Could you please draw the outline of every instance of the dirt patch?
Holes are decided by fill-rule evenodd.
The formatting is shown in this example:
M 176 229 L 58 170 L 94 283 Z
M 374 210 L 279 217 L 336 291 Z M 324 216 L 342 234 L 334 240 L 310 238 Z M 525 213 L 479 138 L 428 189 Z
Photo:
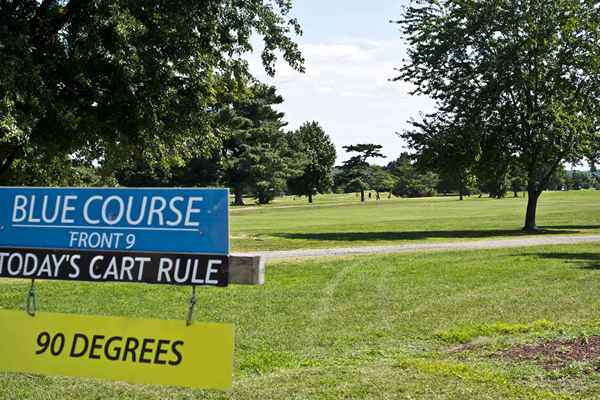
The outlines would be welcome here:
M 537 344 L 520 345 L 495 353 L 494 356 L 517 361 L 530 361 L 532 360 L 540 362 L 545 369 L 550 370 L 556 370 L 567 366 L 573 362 L 591 362 L 600 361 L 600 336 L 592 336 L 587 338 L 569 339 L 559 339 Z M 595 371 L 600 372 L 600 362 L 593 367 Z

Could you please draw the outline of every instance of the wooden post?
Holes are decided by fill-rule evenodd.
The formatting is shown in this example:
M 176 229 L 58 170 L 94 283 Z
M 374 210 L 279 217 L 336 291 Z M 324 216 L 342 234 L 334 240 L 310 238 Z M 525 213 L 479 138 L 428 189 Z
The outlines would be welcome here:
M 265 279 L 265 275 L 266 261 L 264 257 L 258 255 L 244 254 L 231 254 L 229 261 L 229 284 L 250 285 L 264 285 Z

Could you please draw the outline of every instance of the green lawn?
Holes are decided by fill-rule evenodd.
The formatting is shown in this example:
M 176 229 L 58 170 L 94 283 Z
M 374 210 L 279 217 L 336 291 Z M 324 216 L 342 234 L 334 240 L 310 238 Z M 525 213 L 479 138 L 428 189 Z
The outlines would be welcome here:
M 381 245 L 402 243 L 469 240 L 522 236 L 520 229 L 523 225 L 526 199 L 509 197 L 501 200 L 472 197 L 462 201 L 455 197 L 441 197 L 421 199 L 393 199 L 371 200 L 362 205 L 354 194 L 317 196 L 314 205 L 307 204 L 305 198 L 285 197 L 268 206 L 262 207 L 232 208 L 231 217 L 232 251 L 273 250 L 308 248 L 349 247 L 360 245 Z M 546 234 L 580 234 L 600 232 L 600 191 L 581 191 L 577 192 L 547 192 L 541 196 L 538 214 L 538 225 L 544 228 Z
M 594 371 L 599 362 L 577 363 L 549 372 L 534 361 L 516 362 L 490 356 L 496 351 L 518 343 L 561 337 L 587 337 L 600 334 L 600 244 L 483 251 L 405 254 L 273 263 L 267 269 L 267 284 L 263 287 L 236 287 L 201 290 L 197 320 L 232 322 L 236 325 L 235 382 L 232 393 L 206 392 L 75 379 L 0 373 L 0 398 L 7 399 L 306 399 L 499 399 L 600 398 L 600 373 Z M 184 319 L 190 289 L 142 285 L 82 284 L 66 282 L 41 282 L 38 288 L 40 306 L 43 311 L 172 319 Z M 28 282 L 4 281 L 0 286 L 0 307 L 10 309 L 22 307 Z

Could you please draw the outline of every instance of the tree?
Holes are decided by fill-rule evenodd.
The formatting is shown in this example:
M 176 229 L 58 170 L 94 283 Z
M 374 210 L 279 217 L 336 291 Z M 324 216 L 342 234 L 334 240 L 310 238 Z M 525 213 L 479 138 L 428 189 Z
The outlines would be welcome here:
M 397 180 L 394 175 L 387 171 L 383 167 L 377 166 L 371 166 L 371 172 L 369 176 L 369 185 L 376 193 L 376 199 L 380 201 L 380 192 L 389 192 L 389 196 L 391 196 L 393 188 L 396 186 Z
M 380 151 L 383 147 L 381 145 L 371 144 L 359 144 L 355 145 L 343 146 L 347 153 L 359 153 L 343 163 L 344 172 L 348 180 L 353 184 L 348 186 L 359 189 L 361 196 L 361 202 L 365 202 L 365 190 L 369 189 L 368 181 L 369 181 L 370 166 L 367 160 L 371 158 L 386 158 Z
M 194 154 L 206 153 L 218 148 L 221 139 L 211 123 L 218 77 L 223 74 L 248 75 L 245 54 L 252 50 L 251 38 L 254 34 L 265 42 L 262 58 L 265 69 L 273 75 L 277 52 L 295 69 L 302 70 L 302 56 L 290 35 L 301 33 L 297 21 L 288 17 L 292 0 L 250 0 L 242 2 L 224 2 L 219 0 L 158 2 L 101 0 L 92 2 L 77 0 L 46 0 L 34 1 L 16 0 L 0 2 L 0 174 L 5 180 L 15 176 L 14 167 L 34 169 L 36 159 L 54 160 L 74 155 L 89 162 L 94 160 L 107 168 L 118 167 L 123 160 L 138 159 L 150 165 L 167 169 Z
M 565 190 L 566 188 L 567 177 L 567 173 L 563 165 L 561 165 L 550 179 L 548 185 L 548 190 Z
M 255 82 L 248 84 L 244 95 L 224 101 L 220 115 L 220 125 L 223 130 L 224 141 L 221 158 L 224 183 L 233 188 L 235 199 L 234 204 L 243 205 L 243 192 L 252 192 L 260 204 L 268 203 L 285 189 L 288 178 L 297 172 L 292 151 L 282 128 L 287 124 L 283 121 L 284 114 L 274 109 L 274 106 L 282 103 L 283 99 L 276 91 L 275 87 Z
M 401 135 L 416 152 L 414 156 L 417 160 L 417 164 L 421 169 L 436 172 L 447 182 L 459 192 L 459 199 L 463 200 L 465 195 L 469 193 L 468 187 L 472 177 L 480 147 L 478 136 L 479 128 L 469 123 L 469 121 L 440 112 L 436 114 L 427 115 L 423 117 L 422 121 L 409 121 L 414 129 L 405 131 Z
M 368 183 L 360 177 L 356 177 L 352 179 L 346 184 L 346 190 L 353 192 L 360 192 L 361 194 L 361 202 L 365 201 L 364 195 L 364 191 L 370 189 L 370 187 Z
M 536 230 L 536 214 L 538 199 L 561 164 L 580 161 L 599 141 L 598 124 L 600 56 L 600 10 L 593 1 L 563 0 L 438 1 L 425 0 L 411 3 L 399 23 L 408 41 L 408 61 L 401 67 L 399 78 L 417 85 L 414 93 L 429 95 L 437 101 L 438 113 L 465 126 L 474 125 L 480 138 L 489 134 L 502 138 L 494 148 L 495 152 L 512 155 L 527 176 L 528 201 L 524 227 L 526 231 Z M 478 152 L 476 160 L 486 160 L 487 152 Z
M 527 178 L 523 171 L 519 168 L 517 166 L 513 166 L 510 171 L 509 176 L 510 186 L 511 190 L 514 194 L 514 198 L 518 197 L 518 193 L 526 190 L 526 182 Z M 547 187 L 550 189 L 550 186 Z
M 288 182 L 288 187 L 293 195 L 307 195 L 309 203 L 313 203 L 313 195 L 324 192 L 330 189 L 333 183 L 332 172 L 336 157 L 336 150 L 330 138 L 323 130 L 317 122 L 306 122 L 297 130 L 291 133 L 289 140 L 298 158 L 302 160 L 300 168 L 303 174 L 292 178 Z
M 588 172 L 573 170 L 567 173 L 566 186 L 568 190 L 574 190 L 589 189 L 593 187 L 593 182 L 592 175 Z
M 477 177 L 478 181 L 478 188 L 481 193 L 488 193 L 490 198 L 501 199 L 505 197 L 507 192 L 510 187 L 510 183 L 508 176 L 508 171 L 504 170 L 497 170 L 492 169 L 485 171 L 487 173 L 480 172 Z
M 474 166 L 473 172 L 479 183 L 480 192 L 488 193 L 491 198 L 499 199 L 504 198 L 510 187 L 509 173 L 514 163 L 512 155 L 507 149 L 506 137 L 498 134 L 495 130 L 490 130 L 480 135 L 480 154 L 485 154 L 485 158 L 481 158 L 473 162 Z
M 436 194 L 436 187 L 439 180 L 437 175 L 430 171 L 420 171 L 413 163 L 412 157 L 407 153 L 401 153 L 397 159 L 389 163 L 385 168 L 388 171 L 394 176 L 396 182 L 392 190 L 392 194 L 396 196 L 409 197 L 428 197 Z

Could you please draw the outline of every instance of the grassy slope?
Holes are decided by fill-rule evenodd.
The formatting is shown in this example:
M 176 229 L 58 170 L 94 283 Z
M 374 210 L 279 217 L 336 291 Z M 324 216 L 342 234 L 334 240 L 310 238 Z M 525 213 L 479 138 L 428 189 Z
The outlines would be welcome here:
M 542 334 L 549 337 L 600 334 L 600 324 L 596 321 L 600 310 L 600 245 L 572 246 L 427 254 L 423 253 L 277 263 L 268 267 L 268 284 L 263 287 L 235 287 L 201 291 L 197 319 L 233 322 L 236 326 L 236 358 L 235 387 L 232 393 L 206 393 L 187 390 L 63 378 L 0 374 L 0 399 L 160 399 L 222 398 L 245 399 L 391 399 L 396 398 L 419 399 L 475 398 L 481 399 L 530 398 L 598 398 L 600 394 L 600 373 L 586 372 L 589 366 L 580 365 L 554 373 L 547 372 L 533 364 L 519 364 L 489 358 L 490 352 L 511 342 L 532 341 Z M 184 318 L 189 289 L 138 285 L 84 284 L 46 282 L 39 285 L 40 306 L 49 311 L 175 319 Z M 9 281 L 0 286 L 0 307 L 13 309 L 20 308 L 28 283 Z M 466 353 L 449 351 L 456 345 L 453 341 L 473 341 L 481 345 Z
M 379 245 L 416 242 L 449 241 L 513 237 L 521 234 L 526 203 L 524 198 L 508 198 L 501 200 L 470 198 L 462 202 L 455 197 L 441 197 L 425 199 L 383 199 L 378 202 L 373 200 L 361 205 L 353 194 L 318 196 L 314 205 L 307 205 L 305 199 L 285 198 L 266 208 L 233 209 L 231 221 L 233 251 L 342 247 L 350 247 L 360 245 Z M 547 228 L 547 234 L 576 234 L 600 232 L 600 191 L 583 191 L 579 192 L 550 192 L 542 194 L 538 214 L 538 225 Z

